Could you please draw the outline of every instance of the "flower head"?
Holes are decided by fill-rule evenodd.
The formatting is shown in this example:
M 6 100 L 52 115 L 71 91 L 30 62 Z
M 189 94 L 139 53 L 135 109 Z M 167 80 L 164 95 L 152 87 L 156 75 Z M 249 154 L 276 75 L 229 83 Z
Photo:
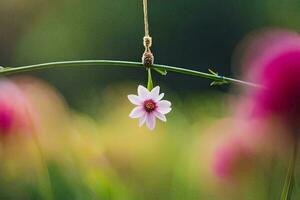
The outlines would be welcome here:
M 244 139 L 237 137 L 235 134 L 234 137 L 229 137 L 225 142 L 218 146 L 216 150 L 213 161 L 213 171 L 217 177 L 223 180 L 232 181 L 237 178 L 245 172 L 251 169 L 251 164 L 253 157 L 253 150 L 249 148 L 249 146 L 242 140 Z
M 128 98 L 130 102 L 136 106 L 131 112 L 128 117 L 135 118 L 139 118 L 139 126 L 141 126 L 145 123 L 150 130 L 154 130 L 156 122 L 156 118 L 160 119 L 160 120 L 165 122 L 166 120 L 165 114 L 169 113 L 171 110 L 171 102 L 161 99 L 164 97 L 164 93 L 159 94 L 160 90 L 160 86 L 157 86 L 150 91 L 146 88 L 140 85 L 139 85 L 137 90 L 138 94 L 139 95 L 128 95 Z
M 258 41 L 254 41 L 252 45 L 253 47 L 246 51 L 246 55 L 242 65 L 246 68 L 248 73 L 246 75 L 250 76 L 252 81 L 253 81 L 264 86 L 264 89 L 252 89 L 249 93 L 254 102 L 253 111 L 253 117 L 277 117 L 289 126 L 298 126 L 300 119 L 300 89 L 300 78 L 299 80 L 300 72 L 300 35 L 293 32 L 280 30 L 282 31 L 271 31 L 264 33 L 263 37 L 258 37 Z M 264 40 L 263 45 L 259 43 L 262 39 Z
M 7 79 L 1 79 L 0 82 L 0 136 L 6 136 L 14 133 L 30 131 L 31 117 L 29 107 L 29 103 L 26 97 L 18 86 L 14 82 Z

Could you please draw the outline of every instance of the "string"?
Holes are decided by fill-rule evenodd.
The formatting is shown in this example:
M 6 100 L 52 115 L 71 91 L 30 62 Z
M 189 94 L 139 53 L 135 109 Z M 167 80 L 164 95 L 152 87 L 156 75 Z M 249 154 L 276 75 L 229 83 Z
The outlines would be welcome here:
M 143 39 L 143 44 L 145 48 L 142 58 L 143 65 L 144 65 L 148 72 L 148 82 L 147 87 L 149 91 L 151 91 L 153 87 L 153 83 L 152 78 L 151 71 L 150 67 L 153 65 L 154 61 L 154 57 L 150 49 L 150 48 L 152 44 L 152 39 L 149 34 L 149 30 L 148 15 L 148 0 L 143 0 L 144 21 L 144 23 L 145 35 Z
M 148 15 L 148 0 L 143 0 L 143 4 L 144 16 L 144 23 L 145 33 L 145 37 L 149 37 L 149 30 Z

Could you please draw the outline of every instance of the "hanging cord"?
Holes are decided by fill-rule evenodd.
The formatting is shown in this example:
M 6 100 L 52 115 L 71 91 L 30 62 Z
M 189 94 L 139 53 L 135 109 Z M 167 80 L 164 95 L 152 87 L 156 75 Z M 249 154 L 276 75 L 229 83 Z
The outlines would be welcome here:
M 145 38 L 146 36 L 149 37 L 149 31 L 148 16 L 148 4 L 147 0 L 143 0 L 143 4 L 144 18 L 144 22 L 145 34 Z
M 148 0 L 143 0 L 143 5 L 144 17 L 144 21 L 145 35 L 143 39 L 143 44 L 145 48 L 145 50 L 143 54 L 142 61 L 147 70 L 148 69 L 154 64 L 154 57 L 150 49 L 150 48 L 152 45 L 152 39 L 149 34 L 149 30 L 148 15 Z

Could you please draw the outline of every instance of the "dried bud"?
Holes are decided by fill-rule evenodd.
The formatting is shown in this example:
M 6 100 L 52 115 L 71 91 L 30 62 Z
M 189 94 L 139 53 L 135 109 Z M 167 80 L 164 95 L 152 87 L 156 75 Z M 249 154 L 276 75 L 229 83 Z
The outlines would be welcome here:
M 154 63 L 154 58 L 153 54 L 149 51 L 150 52 L 145 51 L 143 55 L 142 60 L 143 63 L 146 68 L 150 68 Z

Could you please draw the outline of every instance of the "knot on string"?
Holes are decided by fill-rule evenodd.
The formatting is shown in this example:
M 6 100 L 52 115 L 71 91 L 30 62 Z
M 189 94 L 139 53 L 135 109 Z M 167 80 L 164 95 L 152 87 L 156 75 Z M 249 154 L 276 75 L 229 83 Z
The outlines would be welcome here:
M 152 38 L 149 36 L 145 36 L 143 39 L 143 43 L 146 50 L 150 51 L 150 47 L 152 46 Z

